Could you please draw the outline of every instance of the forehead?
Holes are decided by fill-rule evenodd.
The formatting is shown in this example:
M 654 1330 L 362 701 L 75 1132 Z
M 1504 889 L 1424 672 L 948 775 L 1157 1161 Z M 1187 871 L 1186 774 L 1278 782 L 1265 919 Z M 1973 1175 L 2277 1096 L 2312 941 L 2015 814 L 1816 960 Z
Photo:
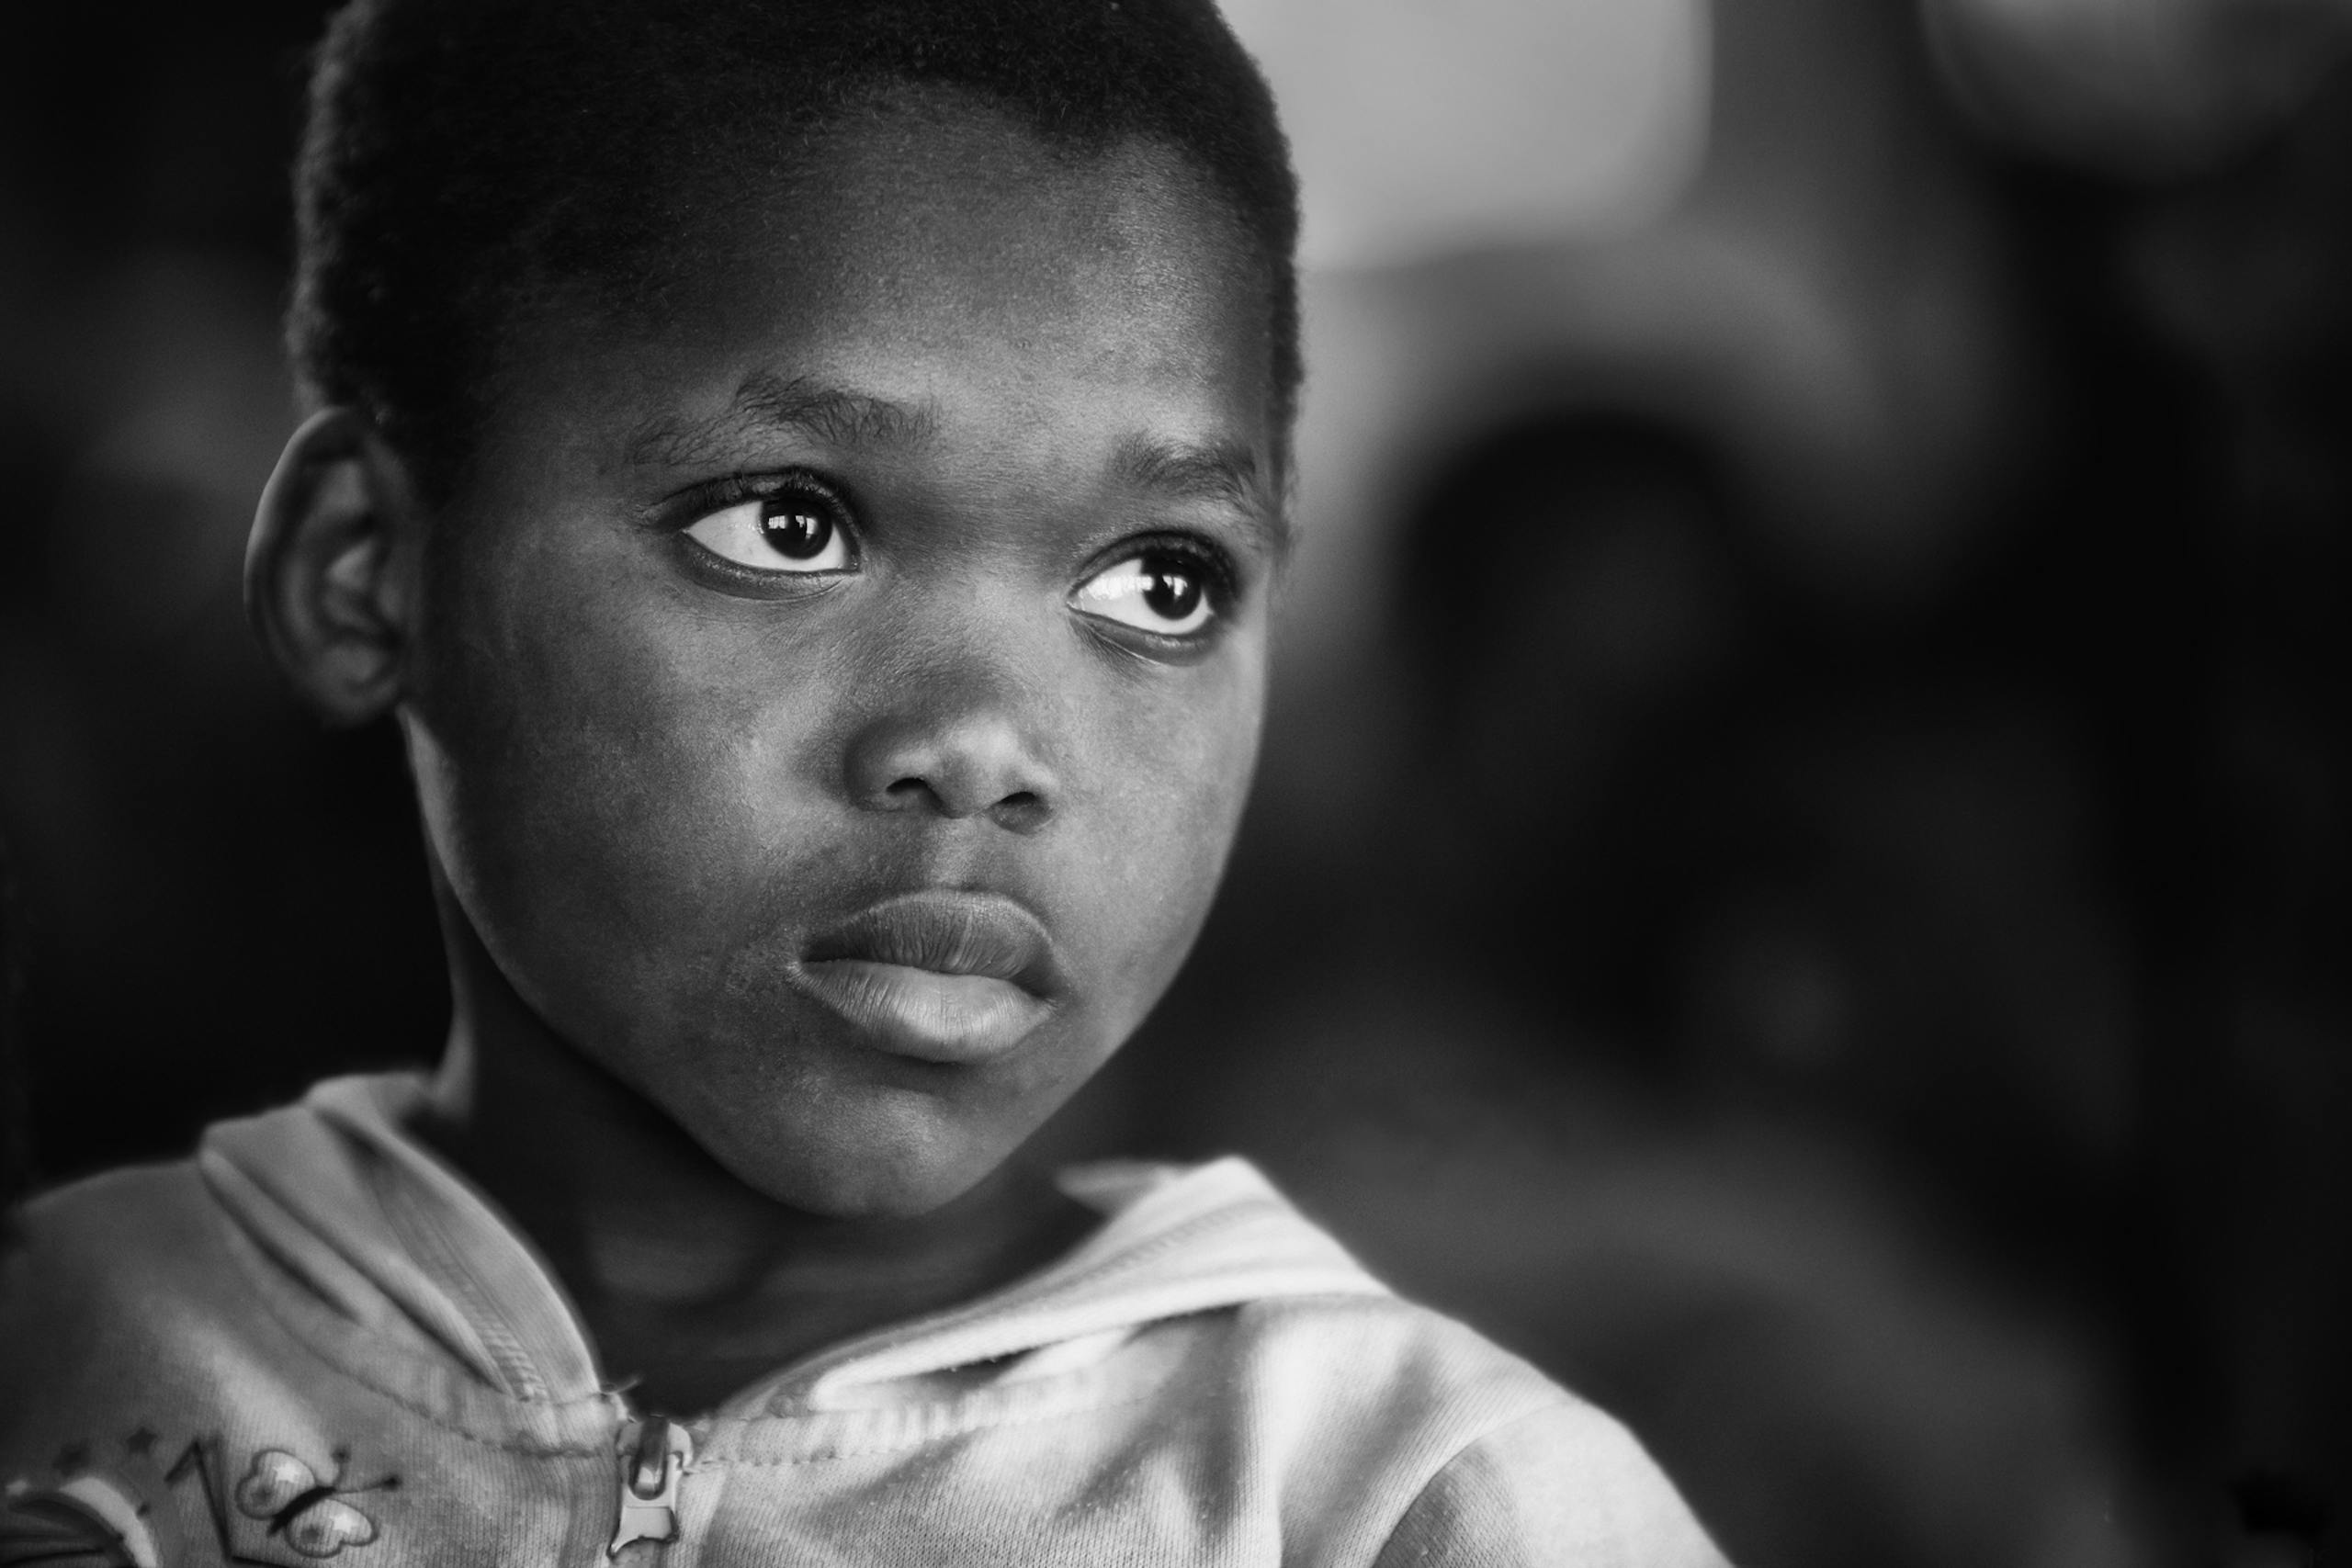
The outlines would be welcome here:
M 811 310 L 916 311 L 907 332 L 934 333 L 963 316 L 981 334 L 1009 323 L 1099 335 L 1106 317 L 1130 324 L 1139 337 L 1173 320 L 1239 307 L 1243 315 L 1261 311 L 1270 284 L 1238 220 L 1205 178 L 1172 148 L 1132 139 L 1094 150 L 1049 146 L 1003 112 L 967 99 L 901 99 L 828 125 L 801 140 L 764 189 L 734 189 L 718 215 L 715 253 L 736 267 L 789 265 Z
M 1271 277 L 1244 228 L 1207 180 L 1173 150 L 1135 140 L 1095 151 L 1053 148 L 1000 112 L 964 101 L 900 101 L 838 121 L 797 141 L 755 178 L 727 178 L 694 204 L 704 215 L 664 258 L 653 309 L 580 319 L 542 318 L 512 357 L 499 402 L 579 404 L 590 393 L 632 419 L 619 459 L 679 465 L 721 460 L 741 427 L 775 412 L 777 384 L 846 389 L 855 396 L 828 398 L 824 417 L 865 424 L 865 434 L 929 435 L 959 407 L 989 406 L 998 439 L 1024 418 L 1041 433 L 1082 413 L 1198 447 L 1249 446 L 1268 460 L 1274 450 Z

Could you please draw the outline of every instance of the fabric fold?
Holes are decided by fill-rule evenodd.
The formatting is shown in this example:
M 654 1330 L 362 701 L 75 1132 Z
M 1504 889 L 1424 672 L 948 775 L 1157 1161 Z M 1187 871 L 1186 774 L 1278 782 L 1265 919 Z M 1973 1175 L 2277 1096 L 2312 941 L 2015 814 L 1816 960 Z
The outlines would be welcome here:
M 595 1359 L 567 1296 L 548 1265 L 487 1199 L 406 1130 L 424 1090 L 412 1074 L 329 1079 L 295 1106 L 218 1126 L 207 1134 L 199 1163 L 220 1207 L 293 1277 L 342 1314 L 370 1325 L 402 1318 L 474 1379 L 526 1402 L 577 1398 L 600 1387 Z M 1048 1367 L 1108 1354 L 1127 1334 L 1153 1323 L 1250 1303 L 1294 1298 L 1387 1294 L 1342 1247 L 1300 1216 L 1246 1160 L 1231 1156 L 1190 1168 L 1119 1161 L 1069 1168 L 1057 1177 L 1064 1191 L 1104 1215 L 1102 1226 L 1057 1263 L 966 1304 L 860 1337 L 764 1380 L 739 1402 L 756 1409 L 819 1407 L 852 1389 L 1042 1354 Z

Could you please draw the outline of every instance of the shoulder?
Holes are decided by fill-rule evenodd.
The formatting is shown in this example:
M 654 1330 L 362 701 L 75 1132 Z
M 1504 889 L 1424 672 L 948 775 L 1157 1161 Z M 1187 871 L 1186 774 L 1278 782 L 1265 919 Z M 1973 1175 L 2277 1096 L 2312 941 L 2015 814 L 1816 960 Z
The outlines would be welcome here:
M 1510 1420 L 1570 1395 L 1532 1365 L 1497 1346 L 1464 1324 L 1385 1292 L 1346 1296 L 1303 1296 L 1250 1303 L 1238 1313 L 1238 1334 L 1257 1382 L 1269 1385 L 1269 1396 L 1304 1395 L 1312 1382 L 1323 1406 L 1348 1416 L 1377 1417 L 1393 1430 L 1408 1425 L 1443 1442 Z
M 1719 1568 L 1724 1560 L 1678 1492 L 1628 1430 L 1591 1405 L 1568 1397 L 1496 1427 L 1464 1447 L 1430 1478 L 1402 1514 L 1376 1560 L 1377 1568 L 1435 1568 L 1439 1565 L 1513 1568 L 1574 1564 L 1578 1568 Z
M 187 1273 L 217 1269 L 223 1258 L 215 1209 L 191 1163 L 179 1162 L 109 1171 L 37 1196 L 11 1213 L 0 1247 L 0 1314 L 39 1314 L 70 1305 L 77 1314 L 128 1295 L 127 1304 L 152 1294 L 156 1285 Z
M 250 1315 L 251 1303 L 199 1177 L 186 1162 L 107 1172 L 40 1196 L 15 1211 L 0 1249 L 0 1433 L 10 1428 L 10 1419 L 67 1405 L 107 1404 L 107 1385 L 190 1358 L 173 1353 L 181 1340 L 219 1338 L 220 1326 Z
M 1351 1519 L 1351 1550 L 1335 1555 L 1383 1565 L 1571 1565 L 1585 1568 L 1702 1568 L 1723 1561 L 1671 1483 L 1623 1424 L 1462 1323 L 1389 1295 L 1255 1303 L 1238 1314 L 1233 1396 L 1256 1408 L 1257 1420 L 1291 1432 L 1299 1450 L 1285 1488 L 1293 1529 L 1311 1539 L 1333 1539 L 1336 1520 Z

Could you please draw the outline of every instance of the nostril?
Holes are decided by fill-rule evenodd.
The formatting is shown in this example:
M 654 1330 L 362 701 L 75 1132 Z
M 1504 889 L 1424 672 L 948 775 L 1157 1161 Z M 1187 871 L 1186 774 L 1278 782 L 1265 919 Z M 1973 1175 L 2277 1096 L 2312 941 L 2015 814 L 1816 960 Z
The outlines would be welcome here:
M 973 808 L 958 804 L 966 797 L 959 792 L 940 790 L 930 778 L 920 774 L 902 776 L 883 788 L 879 804 L 891 810 L 930 810 L 949 818 L 963 818 Z M 1004 795 L 992 803 L 979 807 L 979 812 L 1001 827 L 1024 834 L 1043 826 L 1052 814 L 1052 807 L 1039 792 L 1021 789 Z
M 1015 832 L 1029 833 L 1043 826 L 1051 814 L 1050 808 L 1043 798 L 1035 792 L 1024 790 L 1009 794 L 1000 799 L 989 810 L 989 817 L 1001 826 Z
M 924 815 L 935 814 L 953 815 L 929 781 L 919 775 L 899 777 L 883 787 L 878 794 L 866 797 L 869 807 L 891 813 Z
M 984 714 L 929 721 L 905 716 L 869 725 L 854 738 L 844 755 L 842 784 L 848 797 L 864 809 L 952 819 L 980 818 L 1023 832 L 1042 824 L 1055 813 L 1056 780 L 1009 723 Z

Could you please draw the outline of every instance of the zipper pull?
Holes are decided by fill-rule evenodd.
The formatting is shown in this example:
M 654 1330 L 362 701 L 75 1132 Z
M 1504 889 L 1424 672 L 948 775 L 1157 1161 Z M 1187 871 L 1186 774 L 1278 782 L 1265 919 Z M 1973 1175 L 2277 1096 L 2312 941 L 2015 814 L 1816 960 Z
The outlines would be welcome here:
M 625 1547 L 642 1540 L 665 1545 L 678 1540 L 677 1496 L 683 1473 L 693 1459 L 693 1443 L 688 1430 L 665 1417 L 654 1416 L 625 1424 L 617 1437 L 616 1458 L 619 1478 L 617 1525 L 607 1551 L 608 1558 L 617 1557 Z

